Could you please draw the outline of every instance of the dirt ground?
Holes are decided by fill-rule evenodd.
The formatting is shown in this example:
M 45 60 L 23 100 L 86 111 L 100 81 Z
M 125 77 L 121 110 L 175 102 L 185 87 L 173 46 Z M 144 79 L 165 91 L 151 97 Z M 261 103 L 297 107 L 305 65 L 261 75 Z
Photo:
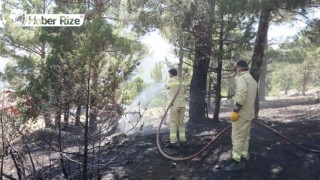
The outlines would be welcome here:
M 247 167 L 245 171 L 233 173 L 223 171 L 224 166 L 228 164 L 231 150 L 230 129 L 212 145 L 200 155 L 192 160 L 182 161 L 175 161 L 168 159 L 161 155 L 156 146 L 156 127 L 152 126 L 154 132 L 150 133 L 129 136 L 128 144 L 122 147 L 123 155 L 118 159 L 117 163 L 111 164 L 109 168 L 105 170 L 102 179 L 133 179 L 178 180 L 189 179 L 196 180 L 218 179 L 216 180 L 235 179 L 297 179 L 320 180 L 320 154 L 310 152 L 302 149 L 286 141 L 281 137 L 259 125 L 253 124 L 251 129 L 250 158 L 247 162 Z M 273 128 L 297 143 L 308 148 L 320 150 L 320 104 L 315 98 L 311 99 L 304 98 L 298 99 L 293 99 L 271 100 L 260 103 L 260 116 L 257 121 L 261 122 Z M 172 148 L 168 149 L 163 147 L 168 140 L 168 131 L 165 125 L 161 132 L 161 145 L 164 151 L 169 155 L 175 157 L 185 157 L 197 152 L 209 142 L 222 129 L 230 125 L 228 118 L 231 107 L 222 107 L 221 119 L 217 124 L 209 120 L 199 120 L 193 123 L 187 122 L 187 133 L 188 143 L 182 147 Z
M 110 141 L 106 139 L 102 144 L 101 151 L 102 156 L 100 160 L 101 166 L 98 173 L 102 176 L 92 176 L 92 179 L 114 180 L 118 179 L 137 180 L 214 180 L 247 179 L 261 180 L 268 179 L 293 179 L 320 180 L 320 154 L 315 153 L 304 150 L 293 144 L 288 142 L 278 135 L 257 124 L 251 124 L 250 158 L 247 162 L 247 167 L 244 171 L 232 173 L 224 171 L 223 168 L 229 163 L 231 150 L 231 129 L 220 137 L 200 155 L 190 160 L 182 161 L 176 161 L 165 158 L 159 151 L 156 144 L 156 134 L 161 115 L 159 111 L 154 113 L 146 113 L 143 119 L 145 123 L 138 126 L 139 131 L 127 136 L 119 134 L 113 135 Z M 319 99 L 302 97 L 286 99 L 270 100 L 260 103 L 259 119 L 254 121 L 266 124 L 304 147 L 320 150 L 320 106 Z M 160 132 L 160 144 L 165 153 L 173 157 L 187 157 L 197 152 L 212 140 L 221 130 L 230 125 L 229 116 L 232 107 L 226 103 L 221 107 L 220 122 L 204 119 L 199 119 L 193 122 L 187 122 L 187 136 L 188 142 L 184 146 L 173 148 L 165 148 L 164 146 L 168 141 L 168 125 L 163 125 Z M 42 179 L 64 179 L 59 166 L 59 154 L 44 150 L 49 148 L 43 141 L 44 136 L 48 140 L 55 139 L 54 131 L 44 134 L 40 131 L 32 135 L 32 140 L 36 146 L 31 147 L 33 155 L 42 166 L 38 173 L 46 175 Z M 67 151 L 77 152 L 76 144 L 80 144 L 77 140 L 83 132 L 63 131 L 64 142 L 68 147 Z M 9 155 L 5 160 L 5 173 L 11 177 L 17 179 L 17 174 Z M 70 171 L 77 172 L 76 168 L 79 168 L 79 164 L 75 163 L 68 166 Z M 80 157 L 70 155 L 69 159 L 76 159 Z M 78 175 L 69 179 L 79 179 Z

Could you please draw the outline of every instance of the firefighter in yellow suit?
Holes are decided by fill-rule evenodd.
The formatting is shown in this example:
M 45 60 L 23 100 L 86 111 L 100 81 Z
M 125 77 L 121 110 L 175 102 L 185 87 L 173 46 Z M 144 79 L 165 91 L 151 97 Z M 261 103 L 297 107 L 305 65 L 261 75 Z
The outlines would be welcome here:
M 230 118 L 232 122 L 232 132 L 231 136 L 232 142 L 232 155 L 231 153 L 232 163 L 224 169 L 230 171 L 239 171 L 245 169 L 245 160 L 247 159 L 249 146 L 250 134 L 250 128 L 252 120 L 255 118 L 255 113 L 254 108 L 255 100 L 257 92 L 257 82 L 253 78 L 248 71 L 248 66 L 246 61 L 241 60 L 237 62 L 236 73 L 236 88 L 234 100 L 235 106 L 234 104 L 234 109 L 232 113 Z
M 179 141 L 182 143 L 186 142 L 186 135 L 184 122 L 185 106 L 186 103 L 185 98 L 186 90 L 185 86 L 183 82 L 181 82 L 182 83 L 179 91 L 174 102 L 171 105 L 169 113 L 170 119 L 169 125 L 170 131 L 169 137 L 170 141 L 169 147 L 178 143 L 177 133 L 178 133 Z M 173 68 L 173 69 L 168 70 L 170 79 L 168 81 L 165 88 L 169 90 L 170 98 L 170 102 L 178 91 L 180 84 L 180 78 L 177 75 L 177 70 Z

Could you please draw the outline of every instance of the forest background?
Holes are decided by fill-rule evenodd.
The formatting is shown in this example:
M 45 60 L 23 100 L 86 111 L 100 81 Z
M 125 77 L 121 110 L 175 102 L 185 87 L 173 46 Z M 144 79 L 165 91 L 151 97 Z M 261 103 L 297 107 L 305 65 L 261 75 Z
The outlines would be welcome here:
M 150 85 L 167 81 L 167 69 L 174 67 L 179 70 L 179 76 L 184 76 L 184 82 L 189 85 L 188 100 L 188 117 L 190 122 L 196 122 L 198 118 L 209 118 L 207 111 L 212 111 L 211 121 L 219 121 L 219 114 L 222 99 L 231 99 L 234 93 L 234 64 L 239 59 L 244 59 L 249 62 L 250 72 L 259 85 L 259 95 L 256 101 L 256 116 L 259 112 L 259 102 L 265 100 L 267 96 L 292 95 L 292 93 L 307 96 L 310 90 L 319 94 L 320 78 L 319 43 L 320 25 L 318 8 L 320 4 L 315 0 L 270 0 L 266 1 L 240 0 L 206 0 L 202 1 L 182 0 L 133 0 L 86 0 L 82 1 L 40 0 L 19 1 L 3 0 L 1 6 L 0 49 L 1 57 L 9 60 L 0 78 L 8 84 L 4 88 L 13 92 L 3 104 L 1 114 L 1 125 L 2 161 L 10 152 L 16 165 L 18 176 L 37 176 L 40 171 L 36 167 L 29 152 L 29 169 L 21 165 L 25 161 L 16 157 L 31 151 L 27 143 L 29 135 L 27 123 L 43 120 L 44 127 L 57 131 L 57 143 L 49 141 L 47 145 L 54 151 L 59 153 L 61 172 L 65 178 L 80 176 L 85 180 L 91 170 L 95 176 L 101 171 L 95 162 L 99 164 L 101 143 L 105 134 L 113 133 L 113 128 L 119 119 L 107 116 L 100 117 L 100 111 L 105 109 L 107 105 L 121 104 L 121 107 L 129 107 L 143 90 Z M 21 11 L 37 14 L 62 13 L 68 14 L 85 14 L 85 23 L 79 27 L 17 27 L 12 16 Z M 142 38 L 153 32 L 158 32 L 169 44 L 171 53 L 162 58 L 159 54 L 149 55 L 148 49 Z M 268 36 L 273 24 L 276 31 L 282 31 L 281 24 L 297 24 L 298 21 L 304 23 L 296 34 L 287 38 L 274 40 Z M 77 144 L 77 150 L 67 149 L 64 145 L 62 128 L 67 125 L 78 127 L 81 133 L 76 135 L 81 143 Z M 148 108 L 165 107 L 168 103 L 165 93 L 160 93 L 154 97 L 149 96 L 152 101 L 146 103 Z M 140 67 L 141 63 L 153 61 L 157 58 L 161 58 L 151 68 L 150 75 L 151 80 L 139 75 L 147 70 Z M 151 39 L 156 49 L 165 49 L 157 39 Z M 74 162 L 80 164 L 79 168 L 67 169 L 66 164 Z M 70 155 L 80 155 L 75 160 Z M 7 109 L 12 106 L 14 111 Z

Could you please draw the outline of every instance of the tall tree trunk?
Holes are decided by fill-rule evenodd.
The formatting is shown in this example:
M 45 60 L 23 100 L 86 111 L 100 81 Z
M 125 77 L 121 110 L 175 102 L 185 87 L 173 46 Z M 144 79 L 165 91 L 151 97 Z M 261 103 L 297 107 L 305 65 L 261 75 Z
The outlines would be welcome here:
M 92 131 L 96 131 L 97 129 L 97 115 L 96 96 L 94 95 L 93 94 L 90 100 L 91 109 L 90 114 L 90 119 L 89 124 L 91 132 Z
M 195 59 L 193 65 L 193 72 L 190 87 L 190 108 L 189 110 L 190 122 L 205 118 L 206 102 L 206 94 L 207 76 L 211 54 L 212 54 L 212 18 L 214 10 L 215 4 L 215 0 L 208 0 L 208 4 L 204 3 L 204 7 L 209 5 L 209 12 L 201 12 L 203 13 L 207 13 L 209 14 L 204 14 L 198 25 L 194 27 L 196 35 L 195 36 Z M 207 7 L 203 8 L 206 9 Z
M 266 85 L 267 69 L 267 59 L 265 58 L 264 57 L 261 69 L 261 72 L 259 82 L 259 100 L 261 101 L 265 101 L 266 89 Z
M 85 123 L 84 142 L 84 147 L 83 160 L 84 158 L 83 165 L 83 171 L 82 178 L 83 180 L 87 179 L 88 167 L 88 156 L 89 152 L 88 151 L 90 131 L 96 131 L 97 129 L 97 95 L 98 82 L 99 74 L 98 75 L 99 62 L 93 54 L 93 59 L 89 59 L 89 77 L 87 81 L 87 90 L 86 115 Z M 102 14 L 104 10 L 104 3 L 107 1 L 98 0 L 94 0 L 95 12 L 98 18 L 102 18 Z M 99 52 L 99 54 L 102 49 L 103 51 L 103 46 L 102 42 L 97 41 L 94 47 Z M 92 85 L 90 85 L 90 80 L 92 83 Z M 91 109 L 89 113 L 89 108 Z M 95 158 L 94 156 L 91 158 Z
M 183 58 L 184 58 L 183 55 L 183 41 L 182 34 L 180 34 L 179 43 L 179 56 L 178 71 L 178 76 L 181 77 L 182 77 L 183 73 L 182 71 L 184 70 L 182 70 Z
M 214 122 L 218 122 L 219 120 L 220 107 L 221 101 L 221 87 L 222 71 L 222 59 L 219 58 L 218 60 L 217 73 L 217 82 L 215 88 L 216 88 L 215 91 L 215 102 L 214 115 L 213 120 Z
M 80 124 L 81 109 L 81 105 L 77 105 L 76 113 L 75 120 L 75 126 L 79 126 Z
M 91 108 L 90 115 L 90 120 L 89 122 L 90 130 L 95 131 L 97 130 L 97 94 L 95 93 L 91 93 L 90 104 L 90 110 Z M 92 63 L 94 64 L 92 71 L 93 71 L 92 76 L 92 84 L 91 88 L 92 88 L 91 92 L 97 92 L 98 84 L 98 71 L 99 63 L 100 62 L 96 61 Z M 101 49 L 101 44 L 97 45 L 98 50 L 99 49 Z
M 304 72 L 302 83 L 302 90 L 301 95 L 305 96 L 306 94 L 307 88 L 308 76 L 307 72 Z M 306 69 L 305 71 L 307 71 Z
M 86 180 L 87 179 L 88 163 L 88 145 L 89 139 L 88 141 L 89 135 L 89 107 L 91 99 L 90 98 L 90 89 L 91 71 L 91 61 L 89 64 L 89 76 L 87 80 L 87 86 L 86 103 L 86 107 L 85 105 L 86 111 L 84 127 L 84 141 L 83 158 L 83 165 L 82 180 Z
M 58 127 L 60 122 L 61 122 L 61 114 L 62 110 L 61 112 L 61 106 L 60 105 L 56 107 L 55 116 L 55 127 Z
M 211 99 L 212 95 L 211 91 L 212 93 L 212 86 L 213 82 L 211 77 L 210 76 L 209 74 L 208 78 L 209 76 L 208 85 L 208 92 L 209 92 L 207 96 L 207 109 L 208 109 L 212 108 L 211 103 Z
M 253 77 L 256 81 L 257 82 L 259 82 L 260 75 L 261 73 L 261 69 L 263 62 L 264 53 L 266 48 L 267 42 L 267 38 L 269 26 L 270 17 L 272 9 L 268 8 L 269 9 L 264 9 L 261 11 L 260 18 L 255 45 L 253 54 L 252 59 L 251 71 L 250 72 Z M 258 117 L 259 109 L 259 95 L 256 96 L 255 105 L 255 115 L 256 119 Z M 258 94 L 258 90 L 257 88 L 257 92 Z
M 69 179 L 69 176 L 65 167 L 65 163 L 62 152 L 63 150 L 62 144 L 63 144 L 62 140 L 61 127 L 61 121 L 59 121 L 58 126 L 58 135 L 59 151 L 60 157 L 61 169 L 65 179 Z
M 64 107 L 64 126 L 68 126 L 69 124 L 69 107 L 70 109 L 69 104 L 70 106 L 69 102 L 65 102 Z M 64 100 L 67 101 L 69 100 Z
M 48 99 L 44 99 L 44 117 L 45 127 L 47 128 L 51 127 L 51 118 L 50 103 Z M 40 56 L 42 61 L 45 62 L 46 55 L 45 46 L 45 42 L 42 42 L 41 45 L 41 51 Z M 45 4 L 44 2 L 43 12 L 45 12 Z
M 43 105 L 44 112 L 42 113 L 44 113 L 44 117 L 45 127 L 47 128 L 51 127 L 51 117 L 50 102 L 49 104 L 48 100 L 43 100 L 45 101 Z
M 3 121 L 4 123 L 3 119 L 4 115 L 2 114 L 4 113 L 2 109 L 0 112 L 1 113 L 0 115 L 1 131 L 1 140 L 2 144 L 0 145 L 2 145 L 1 160 L 0 175 L 0 176 L 2 180 L 3 173 L 4 161 L 6 145 L 5 144 L 5 137 L 4 126 Z M 4 99 L 3 102 L 0 103 L 5 103 L 4 102 Z M 0 104 L 2 105 L 4 104 Z
M 214 116 L 213 118 L 214 122 L 218 122 L 219 120 L 219 116 L 221 100 L 221 89 L 222 71 L 222 64 L 224 52 L 223 51 L 223 47 L 224 41 L 223 43 L 224 36 L 223 32 L 224 32 L 223 16 L 221 16 L 221 24 L 219 38 L 219 50 L 217 60 L 217 81 L 215 89 L 216 94 L 215 103 Z
M 90 104 L 90 108 L 92 109 L 90 112 L 90 120 L 89 122 L 90 128 L 92 131 L 96 131 L 97 129 L 97 94 L 91 94 Z M 99 61 L 95 60 L 93 64 L 92 79 L 92 88 L 93 92 L 97 92 L 98 84 L 98 80 L 99 76 L 98 71 L 99 65 Z M 101 0 L 94 0 L 94 4 L 96 8 L 95 11 L 95 12 L 99 18 L 103 18 L 101 17 L 104 10 L 104 4 L 105 2 Z M 95 46 L 95 47 L 98 51 L 102 51 L 103 49 L 103 42 L 100 42 L 98 41 Z
M 60 98 L 60 93 L 58 94 L 56 94 L 56 98 L 55 109 L 55 127 L 58 127 L 60 122 L 61 122 L 61 116 L 62 110 Z
M 193 121 L 197 118 L 204 118 L 205 116 L 205 112 L 206 104 L 205 99 L 206 95 L 207 73 L 208 70 L 211 53 L 211 33 L 209 36 L 207 27 L 205 25 L 201 24 L 198 28 L 199 32 L 203 32 L 197 37 L 195 48 L 195 60 L 193 69 L 193 73 L 190 86 L 190 108 L 189 112 L 190 116 L 190 120 Z

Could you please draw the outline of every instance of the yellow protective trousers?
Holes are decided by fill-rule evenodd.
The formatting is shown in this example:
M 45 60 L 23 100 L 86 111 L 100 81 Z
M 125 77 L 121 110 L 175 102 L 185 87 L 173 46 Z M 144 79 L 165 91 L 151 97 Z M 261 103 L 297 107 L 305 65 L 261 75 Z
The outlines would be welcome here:
M 236 161 L 240 162 L 241 158 L 247 158 L 248 154 L 249 145 L 250 135 L 250 129 L 252 121 L 253 120 L 248 120 L 243 118 L 240 116 L 238 120 L 238 121 L 232 123 L 232 132 L 231 136 L 233 148 L 232 149 L 232 159 L 236 160 Z
M 170 137 L 170 143 L 175 143 L 178 141 L 177 134 L 177 128 L 180 141 L 186 142 L 185 128 L 184 121 L 185 107 L 180 107 L 172 106 L 170 109 L 170 120 L 169 124 L 170 130 L 169 139 Z

